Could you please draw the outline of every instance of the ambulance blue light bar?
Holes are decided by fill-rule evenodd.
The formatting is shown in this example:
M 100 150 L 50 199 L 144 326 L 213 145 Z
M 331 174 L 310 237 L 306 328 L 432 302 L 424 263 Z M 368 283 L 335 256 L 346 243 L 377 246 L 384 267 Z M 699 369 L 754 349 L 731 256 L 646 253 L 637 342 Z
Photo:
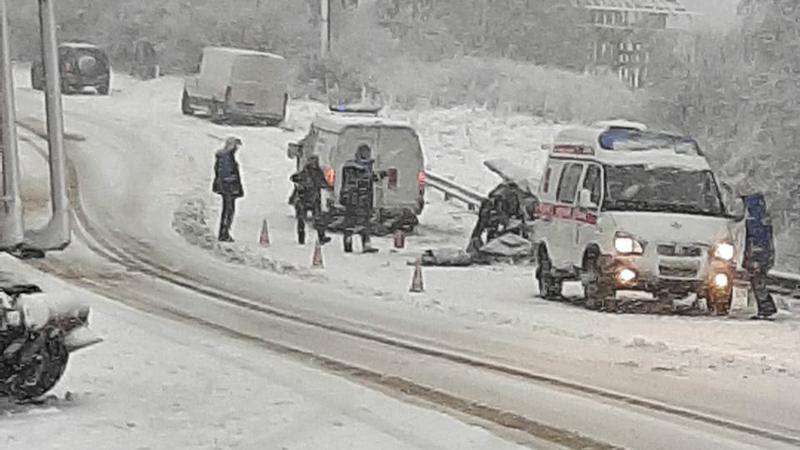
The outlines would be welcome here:
M 703 153 L 698 144 L 695 140 L 689 137 L 672 135 L 664 133 L 644 132 L 636 130 L 617 128 L 612 128 L 600 135 L 599 140 L 600 147 L 605 150 L 618 151 L 631 151 L 662 150 L 671 149 L 680 154 L 687 154 L 703 156 Z

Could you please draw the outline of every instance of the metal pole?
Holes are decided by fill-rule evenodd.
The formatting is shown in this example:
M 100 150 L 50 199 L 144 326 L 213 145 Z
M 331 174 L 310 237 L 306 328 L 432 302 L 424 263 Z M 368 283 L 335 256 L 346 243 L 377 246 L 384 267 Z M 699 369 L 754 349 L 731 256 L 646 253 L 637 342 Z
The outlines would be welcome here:
M 24 230 L 19 180 L 20 176 L 18 147 L 17 142 L 13 71 L 10 51 L 8 22 L 7 15 L 7 0 L 0 0 L 0 61 L 2 81 L 0 85 L 0 117 L 2 128 L 1 134 L 2 168 L 2 219 L 2 227 L 0 231 L 0 247 L 4 250 L 12 250 L 16 248 L 22 243 Z
M 63 111 L 61 98 L 58 48 L 53 0 L 39 0 L 39 8 L 42 48 L 42 58 L 45 75 L 45 97 L 49 153 L 52 217 L 44 229 L 34 231 L 26 236 L 26 246 L 38 250 L 60 250 L 70 243 L 70 228 L 66 176 L 66 161 L 64 143 Z
M 321 57 L 325 58 L 329 55 L 331 46 L 330 43 L 331 38 L 330 27 L 330 0 L 320 0 L 321 4 Z

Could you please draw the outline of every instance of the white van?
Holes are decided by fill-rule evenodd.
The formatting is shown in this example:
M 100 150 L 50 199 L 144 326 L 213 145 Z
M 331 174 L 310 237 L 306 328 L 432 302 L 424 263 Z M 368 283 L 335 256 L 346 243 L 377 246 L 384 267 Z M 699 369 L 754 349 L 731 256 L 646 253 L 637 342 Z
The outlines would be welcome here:
M 609 308 L 609 302 L 615 302 L 618 291 L 644 291 L 663 301 L 695 295 L 713 305 L 729 302 L 736 273 L 741 269 L 744 237 L 743 205 L 728 188 L 720 185 L 696 141 L 690 138 L 659 132 L 647 131 L 644 126 L 616 126 L 612 123 L 600 123 L 590 127 L 572 127 L 559 132 L 552 146 L 539 191 L 538 219 L 534 223 L 534 238 L 538 246 L 536 276 L 542 298 L 560 297 L 563 281 L 582 280 L 587 308 Z
M 238 121 L 245 122 L 265 122 L 270 125 L 276 125 L 285 119 L 288 97 L 288 66 L 285 58 L 273 54 L 241 49 L 220 47 L 208 47 L 203 50 L 202 59 L 197 76 L 188 77 L 185 81 L 181 105 L 183 114 L 192 115 L 198 110 L 208 112 L 214 122 Z
M 345 162 L 354 158 L 357 147 L 364 144 L 371 148 L 376 171 L 386 170 L 389 176 L 375 184 L 374 205 L 380 216 L 399 216 L 407 211 L 415 216 L 421 214 L 424 206 L 425 179 L 423 150 L 418 134 L 408 123 L 362 114 L 349 114 L 332 113 L 318 115 L 312 122 L 310 130 L 300 143 L 290 144 L 287 155 L 296 160 L 298 168 L 302 167 L 310 155 L 317 155 L 330 185 L 334 187 L 333 191 L 324 193 L 323 209 L 331 213 L 339 207 L 338 203 L 340 184 L 336 180 Z

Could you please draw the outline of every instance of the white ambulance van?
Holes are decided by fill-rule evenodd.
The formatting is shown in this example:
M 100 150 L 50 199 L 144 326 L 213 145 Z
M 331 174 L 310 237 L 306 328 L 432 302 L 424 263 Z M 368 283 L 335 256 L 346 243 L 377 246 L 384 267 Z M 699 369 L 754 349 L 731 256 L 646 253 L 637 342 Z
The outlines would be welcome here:
M 741 265 L 744 237 L 744 207 L 729 188 L 719 183 L 696 141 L 691 138 L 649 130 L 644 125 L 605 122 L 588 127 L 573 127 L 562 130 L 547 149 L 550 153 L 539 191 L 538 219 L 534 224 L 538 263 L 535 275 L 542 297 L 550 299 L 561 296 L 562 282 L 580 280 L 583 284 L 586 307 L 593 309 L 607 308 L 610 302 L 616 302 L 619 291 L 643 291 L 656 300 L 671 302 L 678 298 L 706 299 L 709 305 L 730 302 L 734 278 Z

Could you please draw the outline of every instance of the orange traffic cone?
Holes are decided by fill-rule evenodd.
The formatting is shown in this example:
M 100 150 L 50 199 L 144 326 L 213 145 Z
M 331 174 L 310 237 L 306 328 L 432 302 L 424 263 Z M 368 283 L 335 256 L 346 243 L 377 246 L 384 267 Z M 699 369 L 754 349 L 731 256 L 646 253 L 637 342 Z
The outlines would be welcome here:
M 405 236 L 402 230 L 397 230 L 394 235 L 394 247 L 398 249 L 401 249 L 405 247 Z
M 314 251 L 312 262 L 312 268 L 324 268 L 324 264 L 322 254 L 322 249 L 319 240 L 317 239 Z
M 410 293 L 420 293 L 424 292 L 421 263 L 421 259 L 417 259 L 410 289 Z
M 264 219 L 262 225 L 262 227 L 260 235 L 259 242 L 262 247 L 267 247 L 270 245 L 270 241 L 268 227 L 268 223 L 266 219 Z

